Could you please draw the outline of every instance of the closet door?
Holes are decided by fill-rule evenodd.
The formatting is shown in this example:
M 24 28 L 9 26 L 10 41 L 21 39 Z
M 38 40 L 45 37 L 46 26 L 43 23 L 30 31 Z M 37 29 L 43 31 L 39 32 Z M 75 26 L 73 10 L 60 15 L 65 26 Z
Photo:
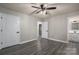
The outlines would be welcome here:
M 1 48 L 1 14 L 0 16 L 0 50 Z
M 2 47 L 2 34 L 1 36 L 2 32 L 2 14 L 0 12 L 0 50 Z
M 3 48 L 6 47 L 12 46 L 18 44 L 20 39 L 20 27 L 19 23 L 20 25 L 19 21 L 20 21 L 18 17 L 11 15 L 7 14 L 3 14 L 3 30 L 2 35 L 3 45 L 2 46 Z

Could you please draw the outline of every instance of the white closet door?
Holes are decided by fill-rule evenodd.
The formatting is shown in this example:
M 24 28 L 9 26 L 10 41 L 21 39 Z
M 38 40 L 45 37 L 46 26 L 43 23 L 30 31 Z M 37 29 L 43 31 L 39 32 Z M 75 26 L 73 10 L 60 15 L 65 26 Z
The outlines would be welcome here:
M 1 15 L 0 17 L 0 50 L 1 48 Z
M 3 32 L 2 36 L 3 44 L 2 46 L 3 48 L 6 47 L 18 44 L 20 39 L 20 21 L 18 17 L 12 15 L 4 14 L 3 15 L 3 30 L 2 34 Z
M 48 22 L 42 22 L 42 38 L 48 38 Z
M 2 18 L 1 20 L 2 16 L 1 18 L 2 14 L 0 12 L 0 50 L 2 47 L 2 34 L 1 36 L 2 32 Z

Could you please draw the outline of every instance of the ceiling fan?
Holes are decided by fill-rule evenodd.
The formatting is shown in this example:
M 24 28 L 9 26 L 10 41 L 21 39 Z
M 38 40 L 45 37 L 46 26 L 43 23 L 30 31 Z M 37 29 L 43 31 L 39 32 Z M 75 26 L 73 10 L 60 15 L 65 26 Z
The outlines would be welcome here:
M 36 8 L 36 10 L 32 12 L 33 15 L 33 13 L 37 14 L 41 12 L 47 15 L 48 14 L 47 10 L 53 10 L 57 8 L 55 7 L 45 7 L 45 5 L 44 4 L 40 4 L 40 7 L 34 6 L 31 7 Z

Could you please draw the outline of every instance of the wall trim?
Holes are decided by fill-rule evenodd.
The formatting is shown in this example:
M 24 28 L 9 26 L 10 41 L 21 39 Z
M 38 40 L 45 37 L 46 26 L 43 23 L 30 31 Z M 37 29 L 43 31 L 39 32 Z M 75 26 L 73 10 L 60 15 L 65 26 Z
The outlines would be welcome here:
M 36 40 L 38 39 L 31 39 L 33 40 L 24 41 L 17 43 L 19 44 L 23 44 L 29 42 Z M 0 49 L 3 49 L 3 47 L 0 47 Z M 16 45 L 17 45 L 17 44 L 16 43 Z
M 59 40 L 57 39 L 49 38 L 47 39 L 52 40 L 65 43 L 70 43 L 67 41 Z
M 0 49 L 2 49 L 1 46 Z
M 36 39 L 31 39 L 33 40 L 23 41 L 18 44 L 22 44 L 27 43 L 31 41 L 38 40 Z

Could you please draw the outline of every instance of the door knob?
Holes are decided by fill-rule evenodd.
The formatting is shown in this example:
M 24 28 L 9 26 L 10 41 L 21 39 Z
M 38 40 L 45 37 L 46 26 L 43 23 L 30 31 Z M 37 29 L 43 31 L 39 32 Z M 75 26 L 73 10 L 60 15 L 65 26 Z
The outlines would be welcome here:
M 47 31 L 48 33 L 48 30 Z
M 21 32 L 17 32 L 15 33 L 19 33 Z

